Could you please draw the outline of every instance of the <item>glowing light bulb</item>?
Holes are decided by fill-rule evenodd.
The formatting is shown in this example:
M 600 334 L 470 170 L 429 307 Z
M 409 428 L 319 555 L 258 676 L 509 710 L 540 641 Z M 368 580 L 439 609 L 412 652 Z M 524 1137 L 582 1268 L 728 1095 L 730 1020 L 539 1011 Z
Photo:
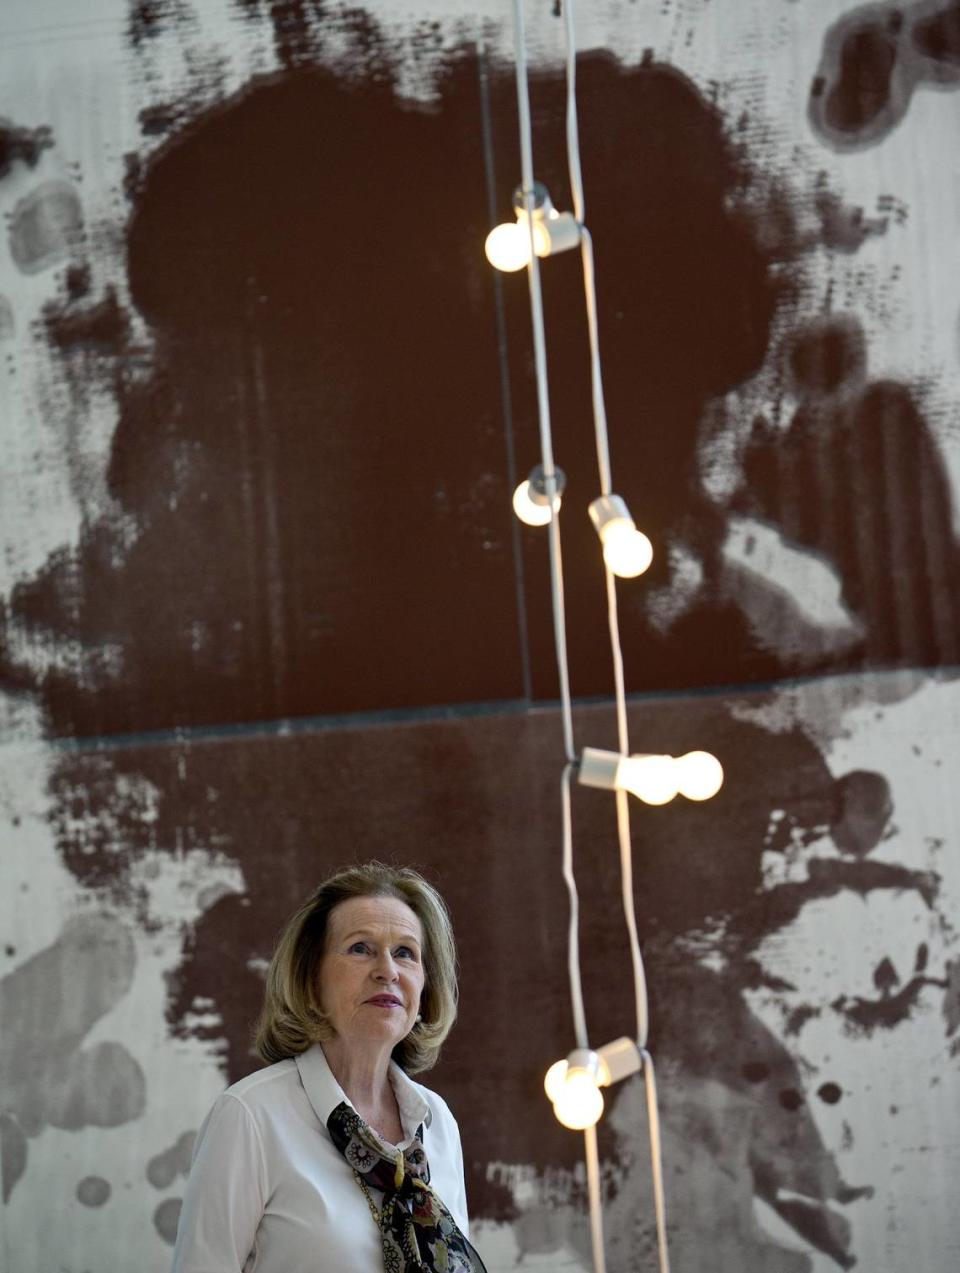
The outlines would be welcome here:
M 677 763 L 672 756 L 649 754 L 621 758 L 616 777 L 616 786 L 632 793 L 645 803 L 656 806 L 666 804 L 675 798 L 680 789 L 679 783 L 680 775 Z
M 554 1104 L 560 1096 L 566 1077 L 569 1064 L 566 1057 L 552 1064 L 545 1075 L 544 1087 L 547 1097 Z
M 604 560 L 612 572 L 619 577 L 628 578 L 636 577 L 648 570 L 653 558 L 652 544 L 647 536 L 637 529 L 632 522 L 617 522 L 608 523 L 602 534 Z
M 706 751 L 692 751 L 678 758 L 676 762 L 679 792 L 690 800 L 699 801 L 707 800 L 717 794 L 723 784 L 724 776 L 723 769 L 716 757 Z
M 603 1112 L 604 1102 L 595 1078 L 584 1069 L 569 1067 L 556 1100 L 553 1103 L 555 1116 L 562 1125 L 572 1130 L 582 1130 L 596 1124 Z
M 719 761 L 709 753 L 697 750 L 678 758 L 661 754 L 640 754 L 627 757 L 615 752 L 585 747 L 581 753 L 577 772 L 578 782 L 583 785 L 608 790 L 626 790 L 649 805 L 664 805 L 680 793 L 692 800 L 705 800 L 715 795 L 722 785 L 724 775 Z
M 637 529 L 625 502 L 621 497 L 612 494 L 598 497 L 589 506 L 589 514 L 603 546 L 603 555 L 608 568 L 619 577 L 631 578 L 643 573 L 652 564 L 653 550 L 649 538 Z
M 553 511 L 549 503 L 536 501 L 533 497 L 533 493 L 530 480 L 525 480 L 515 490 L 512 502 L 514 511 L 519 519 L 529 526 L 542 526 L 549 523 L 553 515 Z M 559 498 L 554 500 L 554 507 L 559 507 Z
M 531 260 L 529 228 L 526 222 L 513 221 L 500 224 L 490 231 L 485 241 L 485 254 L 491 265 L 503 272 L 515 272 L 527 266 Z
M 552 500 L 548 497 L 547 490 L 548 483 L 542 466 L 538 465 L 531 472 L 528 479 L 516 488 L 513 498 L 513 508 L 520 521 L 532 526 L 542 526 L 549 523 L 554 513 L 559 511 L 566 480 L 562 469 L 554 467 L 549 488 L 554 492 Z

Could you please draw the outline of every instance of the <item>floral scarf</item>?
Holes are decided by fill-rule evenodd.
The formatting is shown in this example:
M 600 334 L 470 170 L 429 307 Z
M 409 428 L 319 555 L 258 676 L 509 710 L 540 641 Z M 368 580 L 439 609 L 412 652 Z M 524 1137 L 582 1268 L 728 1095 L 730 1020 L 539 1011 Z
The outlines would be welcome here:
M 380 1223 L 385 1273 L 487 1273 L 482 1260 L 458 1227 L 450 1213 L 429 1185 L 430 1172 L 422 1140 L 422 1125 L 410 1145 L 402 1152 L 382 1140 L 346 1102 L 341 1102 L 330 1114 L 327 1126 L 334 1144 L 344 1156 L 348 1164 L 366 1184 L 384 1192 Z

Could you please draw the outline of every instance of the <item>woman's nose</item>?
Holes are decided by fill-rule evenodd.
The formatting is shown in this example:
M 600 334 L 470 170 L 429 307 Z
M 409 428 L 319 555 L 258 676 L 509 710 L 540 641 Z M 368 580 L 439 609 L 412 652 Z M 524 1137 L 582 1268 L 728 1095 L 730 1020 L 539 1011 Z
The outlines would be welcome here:
M 393 957 L 389 953 L 385 953 L 378 962 L 375 972 L 375 976 L 379 979 L 393 982 L 398 979 L 398 969 Z

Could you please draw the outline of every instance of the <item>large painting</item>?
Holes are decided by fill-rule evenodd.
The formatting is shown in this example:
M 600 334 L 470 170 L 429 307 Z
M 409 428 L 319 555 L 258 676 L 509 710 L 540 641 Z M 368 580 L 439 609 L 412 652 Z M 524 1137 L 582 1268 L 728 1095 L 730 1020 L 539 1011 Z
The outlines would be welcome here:
M 540 458 L 526 281 L 492 272 L 481 248 L 519 180 L 511 5 L 504 2 L 241 0 L 7 0 L 0 18 L 0 434 L 1 452 L 0 1262 L 13 1273 L 168 1267 L 195 1133 L 216 1093 L 257 1066 L 250 1045 L 267 959 L 282 921 L 328 871 L 371 856 L 419 866 L 450 900 L 461 953 L 461 1018 L 432 1076 L 461 1122 L 474 1241 L 492 1272 L 591 1268 L 581 1138 L 557 1125 L 541 1089 L 544 1070 L 573 1045 L 566 977 L 567 898 L 560 872 L 561 733 L 544 533 L 512 518 L 510 492 Z M 960 264 L 957 257 L 960 4 L 765 0 L 578 5 L 580 127 L 615 483 L 656 549 L 650 572 L 618 587 L 634 749 L 719 755 L 727 780 L 715 801 L 634 811 L 634 871 L 661 1096 L 669 1239 L 677 1273 L 826 1273 L 854 1267 L 941 1273 L 960 1261 L 952 1186 L 960 1166 L 960 831 L 955 774 L 960 758 Z M 597 495 L 583 293 L 575 253 L 543 263 L 555 451 L 568 479 L 562 515 L 576 746 L 615 745 L 601 562 L 585 506 Z M 597 1045 L 636 1029 L 610 793 L 578 789 L 573 808 L 588 1026 Z M 617 1273 L 657 1268 L 643 1087 L 636 1078 L 611 1091 L 600 1135 L 608 1261 Z M 558 207 L 568 207 L 561 5 L 528 2 L 535 165 Z

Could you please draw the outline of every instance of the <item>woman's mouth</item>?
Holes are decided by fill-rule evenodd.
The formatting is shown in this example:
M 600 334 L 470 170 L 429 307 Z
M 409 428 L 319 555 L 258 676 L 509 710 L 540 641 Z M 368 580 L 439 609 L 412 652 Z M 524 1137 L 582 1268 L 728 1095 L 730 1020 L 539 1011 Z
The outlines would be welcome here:
M 375 995 L 366 1002 L 375 1006 L 388 1007 L 403 1007 L 401 1000 L 394 995 Z

